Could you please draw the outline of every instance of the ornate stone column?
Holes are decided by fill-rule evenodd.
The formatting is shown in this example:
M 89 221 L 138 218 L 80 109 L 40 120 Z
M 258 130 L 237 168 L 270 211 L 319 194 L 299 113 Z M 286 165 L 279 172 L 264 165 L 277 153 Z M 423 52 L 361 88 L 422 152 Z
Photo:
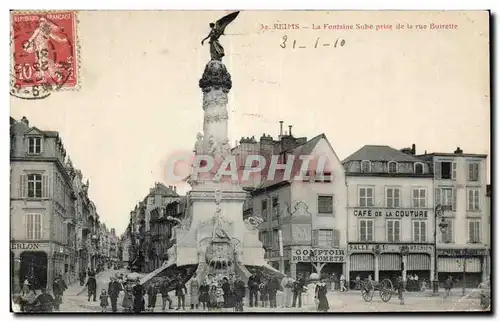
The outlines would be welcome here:
M 209 149 L 210 145 L 209 141 L 211 136 L 215 139 L 215 143 L 219 145 L 228 140 L 228 115 L 227 108 L 228 98 L 227 96 L 232 86 L 231 77 L 224 64 L 220 61 L 211 60 L 207 63 L 202 77 L 199 81 L 199 86 L 203 92 L 203 105 L 204 115 L 203 128 L 204 136 L 203 140 L 205 149 Z

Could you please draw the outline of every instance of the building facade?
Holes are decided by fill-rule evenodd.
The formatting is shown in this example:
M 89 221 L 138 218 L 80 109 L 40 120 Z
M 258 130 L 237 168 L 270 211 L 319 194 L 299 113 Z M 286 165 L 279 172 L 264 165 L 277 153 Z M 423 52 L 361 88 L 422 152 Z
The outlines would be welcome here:
M 343 229 L 346 225 L 346 215 L 345 200 L 347 192 L 343 167 L 325 135 L 320 135 L 310 140 L 303 138 L 296 138 L 290 132 L 279 135 L 278 141 L 264 134 L 257 143 L 254 139 L 244 139 L 240 143 L 245 146 L 236 148 L 263 155 L 269 161 L 271 155 L 281 155 L 283 165 L 291 154 L 296 161 L 301 156 L 311 156 L 315 161 L 321 156 L 326 160 L 324 168 L 320 171 L 313 167 L 300 174 L 300 166 L 293 165 L 294 170 L 299 169 L 299 173 L 294 172 L 289 180 L 278 175 L 272 178 L 268 177 L 269 167 L 264 167 L 261 172 L 261 176 L 247 183 L 245 187 L 251 194 L 251 200 L 245 203 L 246 207 L 244 213 L 246 217 L 253 216 L 263 220 L 259 227 L 259 236 L 265 250 L 265 259 L 273 266 L 283 272 L 289 272 L 294 279 L 299 273 L 305 276 L 313 272 L 327 274 L 335 273 L 339 275 L 346 270 L 346 235 Z
M 128 237 L 124 239 L 128 248 L 124 247 L 123 252 L 123 256 L 127 257 L 129 266 L 132 270 L 144 273 L 151 272 L 163 264 L 163 252 L 167 249 L 169 238 L 165 237 L 162 232 L 169 232 L 166 226 L 173 225 L 173 223 L 167 225 L 167 217 L 171 215 L 178 218 L 183 211 L 184 198 L 177 193 L 176 187 L 172 186 L 166 186 L 158 181 L 150 190 L 148 194 L 135 206 L 134 210 L 130 212 L 130 223 L 127 229 Z M 165 215 L 167 210 L 169 215 Z
M 420 278 L 431 279 L 434 274 L 434 228 L 435 222 L 433 196 L 433 178 L 429 165 L 425 162 L 415 157 L 415 146 L 400 151 L 387 146 L 366 145 L 342 161 L 345 168 L 348 190 L 347 197 L 348 224 L 347 229 L 349 270 L 345 279 L 354 280 L 358 275 L 362 280 L 371 275 L 374 280 L 393 279 L 403 273 L 403 279 L 407 274 L 417 274 Z
M 165 196 L 164 205 L 152 210 L 150 218 L 150 232 L 152 244 L 151 255 L 153 265 L 152 270 L 159 268 L 165 260 L 168 260 L 167 251 L 176 242 L 173 228 L 178 225 L 184 214 L 186 202 L 185 197 L 181 197 L 173 190 L 171 196 Z
M 466 283 L 470 287 L 476 287 L 480 281 L 488 278 L 489 270 L 489 239 L 490 223 L 487 198 L 487 165 L 486 161 L 487 155 L 465 153 L 459 147 L 452 153 L 433 153 L 417 156 L 429 163 L 433 169 L 434 175 L 435 204 L 443 207 L 445 220 L 448 224 L 447 229 L 444 233 L 439 232 L 438 247 L 438 262 L 439 272 L 446 276 L 451 276 L 460 283 Z
M 46 287 L 51 291 L 53 278 L 57 275 L 62 275 L 68 282 L 70 277 L 75 277 L 75 270 L 73 237 L 74 225 L 73 221 L 75 212 L 74 205 L 75 197 L 72 187 L 72 178 L 64 163 L 66 152 L 58 132 L 52 131 L 44 131 L 29 125 L 29 121 L 25 117 L 19 122 L 11 122 L 11 169 L 10 236 L 13 289 L 16 293 L 25 279 L 30 279 L 37 288 Z

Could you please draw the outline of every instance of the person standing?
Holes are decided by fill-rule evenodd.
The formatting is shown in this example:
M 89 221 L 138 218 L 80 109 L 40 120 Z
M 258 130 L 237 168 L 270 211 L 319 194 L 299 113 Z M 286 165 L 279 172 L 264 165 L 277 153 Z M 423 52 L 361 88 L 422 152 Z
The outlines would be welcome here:
M 206 280 L 202 282 L 202 284 L 199 289 L 200 297 L 199 295 L 199 300 L 202 304 L 202 307 L 204 311 L 208 306 L 209 302 L 209 294 L 210 288 L 206 281 Z
M 117 302 L 119 295 L 119 294 L 122 290 L 122 286 L 121 285 L 116 278 L 117 277 L 111 277 L 108 286 L 108 292 L 107 292 L 110 299 L 112 310 L 112 312 L 117 312 Z
M 63 293 L 62 282 L 61 284 L 59 275 L 57 275 L 54 280 L 52 285 L 54 297 L 54 303 L 53 301 L 55 311 L 58 311 L 61 303 L 62 303 L 62 297 Z
M 275 276 L 273 276 L 269 282 L 268 286 L 269 300 L 270 304 L 270 308 L 275 308 L 277 307 L 276 298 L 277 291 L 279 290 L 280 286 L 280 284 L 277 277 Z
M 132 312 L 133 302 L 133 298 L 132 289 L 130 285 L 126 284 L 124 287 L 124 296 L 122 302 L 123 311 L 126 312 Z
M 331 287 L 330 286 L 331 291 L 333 291 L 334 292 L 336 288 L 337 277 L 335 273 L 333 272 L 330 279 Z
M 215 310 L 217 307 L 217 287 L 213 284 L 208 287 L 210 287 L 209 294 L 208 310 L 211 311 Z
M 446 279 L 444 284 L 445 292 L 445 298 L 449 297 L 451 294 L 451 290 L 453 286 L 453 282 L 452 277 L 450 274 L 447 279 Z
M 166 308 L 166 304 L 168 301 L 169 305 L 169 310 L 173 309 L 172 308 L 172 301 L 168 293 L 168 282 L 169 281 L 165 280 L 161 283 L 159 290 L 162 296 L 162 311 L 165 312 Z
M 286 308 L 290 307 L 292 299 L 292 290 L 294 281 L 293 280 L 288 273 L 281 281 L 281 285 L 283 289 L 283 302 L 284 300 L 282 307 L 286 307 Z
M 315 291 L 315 297 L 318 301 L 318 305 L 317 310 L 321 312 L 327 312 L 329 309 L 329 305 L 327 297 L 327 290 L 326 279 L 323 279 L 320 283 L 316 284 Z M 300 308 L 300 303 L 299 306 Z
M 187 289 L 185 285 L 182 281 L 182 278 L 180 274 L 179 274 L 177 278 L 177 280 L 175 290 L 175 295 L 177 296 L 178 300 L 178 306 L 177 310 L 180 310 L 182 305 L 182 309 L 185 310 L 185 294 L 187 293 Z
M 344 275 L 345 274 L 341 274 L 340 279 L 340 292 L 344 292 L 347 291 L 346 283 L 346 279 Z
M 145 308 L 145 303 L 144 299 L 145 291 L 144 287 L 140 284 L 140 280 L 139 277 L 136 281 L 136 285 L 134 286 L 132 290 L 134 298 L 133 305 L 133 309 L 134 313 L 141 313 Z
M 198 309 L 199 303 L 199 284 L 196 278 L 197 278 L 196 272 L 192 278 L 190 284 L 190 305 L 192 310 L 194 309 Z
M 231 287 L 227 278 L 225 276 L 222 281 L 222 286 L 221 286 L 223 291 L 224 303 L 223 307 L 225 308 L 229 308 L 229 300 L 231 296 Z
M 268 281 L 265 279 L 264 278 L 259 286 L 259 290 L 261 305 L 261 307 L 266 308 L 269 300 L 269 298 Z
M 101 294 L 99 298 L 100 298 L 100 302 L 101 312 L 105 312 L 107 311 L 107 307 L 109 303 L 108 300 L 108 295 L 105 289 L 102 289 Z
M 305 282 L 302 276 L 299 272 L 297 280 L 293 283 L 293 300 L 292 307 L 295 307 L 297 303 L 297 298 L 298 300 L 298 307 L 300 308 L 302 304 L 302 293 L 304 288 Z
M 355 288 L 356 290 L 360 290 L 361 288 L 361 279 L 360 275 L 357 275 L 355 279 Z
M 88 277 L 87 283 L 86 284 L 88 291 L 88 301 L 92 300 L 91 299 L 91 297 L 93 297 L 93 301 L 96 301 L 96 292 L 97 284 L 95 276 L 96 275 L 92 273 L 94 272 L 89 272 Z
M 400 300 L 400 304 L 403 305 L 404 305 L 404 292 L 405 288 L 404 283 L 402 276 L 398 276 L 396 282 L 396 289 L 398 293 L 398 299 Z
M 241 280 L 239 275 L 235 275 L 234 290 L 234 299 L 235 311 L 239 312 L 243 312 L 243 300 L 245 296 L 245 283 Z
M 260 284 L 260 280 L 259 279 L 253 271 L 252 274 L 249 278 L 248 280 L 249 298 L 249 306 L 253 308 L 254 301 L 256 306 L 258 306 L 258 289 Z
M 415 291 L 420 291 L 420 287 L 419 278 L 417 274 L 415 272 L 414 277 Z
M 235 278 L 233 273 L 230 273 L 228 281 L 229 286 L 228 299 L 228 308 L 234 308 L 235 304 L 234 303 L 234 288 Z
M 148 289 L 147 293 L 148 295 L 148 308 L 150 312 L 154 312 L 154 309 L 156 305 L 158 290 L 158 285 L 155 283 L 157 282 L 152 282 Z
M 42 292 L 36 299 L 34 303 L 40 305 L 40 311 L 45 312 L 52 312 L 53 310 L 53 306 L 54 298 L 48 293 L 47 292 L 46 288 L 42 288 Z

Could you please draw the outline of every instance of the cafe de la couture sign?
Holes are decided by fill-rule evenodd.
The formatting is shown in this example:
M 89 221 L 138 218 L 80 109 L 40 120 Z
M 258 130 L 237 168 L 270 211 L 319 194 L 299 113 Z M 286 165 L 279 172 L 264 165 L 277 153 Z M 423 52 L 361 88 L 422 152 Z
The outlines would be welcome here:
M 370 209 L 362 208 L 355 208 L 353 211 L 353 215 L 356 217 L 379 217 L 396 218 L 394 219 L 401 218 L 421 218 L 425 219 L 428 218 L 428 210 L 399 208 L 395 209 L 387 208 Z
M 349 244 L 348 248 L 350 253 L 359 252 L 373 252 L 377 246 L 381 253 L 401 253 L 401 247 L 404 246 L 408 247 L 408 253 L 432 253 L 434 248 L 433 245 L 425 244 L 363 244 Z

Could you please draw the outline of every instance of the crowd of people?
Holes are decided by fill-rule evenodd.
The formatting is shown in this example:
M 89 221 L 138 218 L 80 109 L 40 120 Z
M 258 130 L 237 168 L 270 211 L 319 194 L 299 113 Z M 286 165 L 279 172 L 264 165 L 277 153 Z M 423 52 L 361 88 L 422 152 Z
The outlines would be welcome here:
M 59 307 L 63 300 L 63 294 L 68 288 L 61 274 L 56 274 L 52 284 L 53 296 L 47 292 L 45 287 L 41 289 L 38 294 L 32 279 L 27 278 L 23 283 L 21 294 L 17 300 L 21 312 L 46 312 L 59 311 Z

